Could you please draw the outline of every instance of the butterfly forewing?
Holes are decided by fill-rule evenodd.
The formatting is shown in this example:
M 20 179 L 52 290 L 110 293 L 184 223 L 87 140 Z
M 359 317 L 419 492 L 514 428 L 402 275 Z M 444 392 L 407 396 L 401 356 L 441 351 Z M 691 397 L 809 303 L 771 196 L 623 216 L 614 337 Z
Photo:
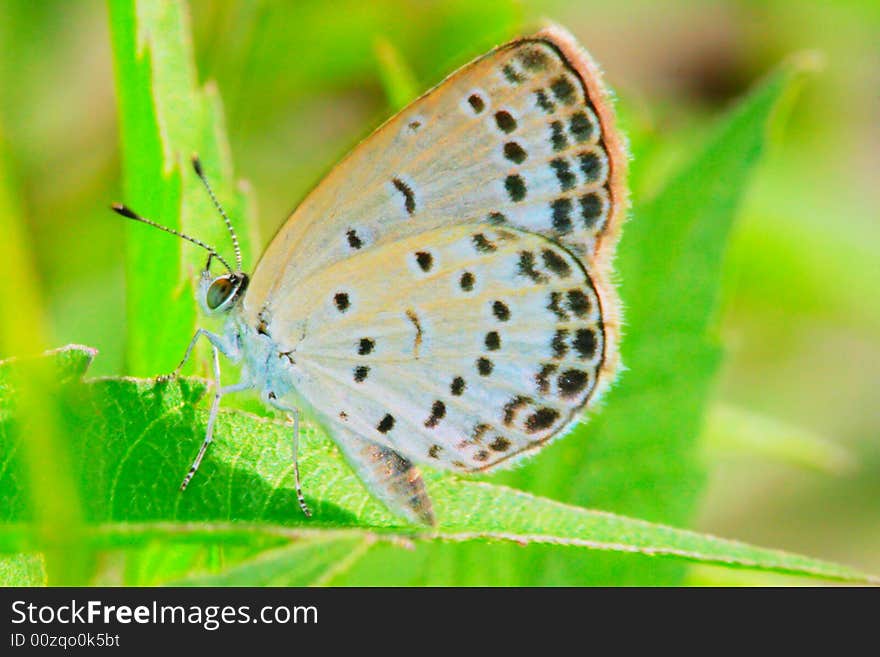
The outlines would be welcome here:
M 485 222 L 510 225 L 550 237 L 590 262 L 601 248 L 613 249 L 612 240 L 602 241 L 602 235 L 616 230 L 624 203 L 622 185 L 625 160 L 594 66 L 566 33 L 553 28 L 533 37 L 509 43 L 464 67 L 381 127 L 349 155 L 305 200 L 275 238 L 258 267 L 249 296 L 250 310 L 287 294 L 313 270 L 407 235 L 451 224 Z M 261 276 L 264 266 L 272 275 Z

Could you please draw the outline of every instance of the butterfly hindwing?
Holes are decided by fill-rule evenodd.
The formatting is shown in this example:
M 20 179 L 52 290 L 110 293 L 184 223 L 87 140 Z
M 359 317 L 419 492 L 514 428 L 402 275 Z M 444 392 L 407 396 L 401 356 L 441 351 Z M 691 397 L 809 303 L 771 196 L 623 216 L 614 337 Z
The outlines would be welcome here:
M 276 310 L 267 327 L 280 348 L 290 357 L 296 390 L 317 413 L 321 422 L 337 437 L 350 433 L 398 452 L 411 461 L 459 471 L 485 470 L 537 447 L 569 426 L 593 393 L 605 355 L 605 337 L 600 300 L 586 271 L 573 255 L 547 238 L 510 228 L 475 225 L 443 228 L 407 238 L 324 268 L 302 282 L 310 297 Z

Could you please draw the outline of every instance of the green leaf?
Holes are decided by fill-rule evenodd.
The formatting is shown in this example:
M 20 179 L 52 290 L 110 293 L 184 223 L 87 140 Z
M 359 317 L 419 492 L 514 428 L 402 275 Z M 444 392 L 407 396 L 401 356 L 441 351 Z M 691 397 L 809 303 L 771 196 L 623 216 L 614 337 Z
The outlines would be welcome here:
M 0 555 L 0 586 L 4 587 L 19 586 L 45 586 L 47 582 L 45 561 L 41 554 L 16 554 L 14 555 Z
M 183 2 L 171 0 L 110 0 L 109 6 L 123 157 L 125 203 L 145 217 L 198 238 L 217 248 L 234 265 L 230 240 L 224 224 L 191 168 L 190 156 L 199 153 L 205 172 L 238 232 L 245 262 L 252 267 L 249 204 L 243 192 L 236 189 L 220 103 L 214 85 L 198 86 L 187 14 Z M 152 376 L 170 371 L 179 361 L 196 325 L 195 283 L 208 255 L 194 245 L 132 221 L 127 233 L 126 260 L 127 286 L 128 372 Z
M 75 481 L 83 501 L 84 525 L 70 528 L 66 539 L 99 551 L 166 545 L 229 546 L 231 556 L 218 569 L 197 567 L 182 578 L 193 583 L 342 583 L 347 569 L 354 566 L 378 544 L 400 556 L 415 552 L 400 548 L 400 540 L 419 545 L 440 542 L 540 544 L 563 546 L 574 561 L 584 558 L 586 549 L 659 556 L 849 581 L 871 581 L 871 577 L 846 567 L 611 514 L 571 506 L 498 485 L 431 474 L 427 478 L 440 524 L 433 530 L 408 525 L 385 511 L 364 489 L 331 442 L 308 426 L 302 437 L 302 480 L 314 517 L 308 521 L 297 508 L 289 451 L 290 425 L 235 410 L 222 412 L 217 422 L 215 442 L 187 494 L 178 493 L 178 484 L 203 436 L 207 413 L 194 405 L 206 391 L 200 379 L 183 379 L 172 383 L 110 378 L 81 382 L 68 380 L 59 385 L 58 400 Z M 0 551 L 22 553 L 46 548 L 45 539 L 31 524 L 17 450 L 23 440 L 15 410 L 17 391 L 9 386 L 0 386 L 0 453 L 12 455 L 0 475 Z M 0 381 L 13 381 L 21 361 L 0 362 Z M 152 582 L 182 581 L 176 566 L 163 573 L 154 567 Z
M 313 586 L 325 584 L 363 554 L 375 541 L 369 536 L 350 535 L 339 538 L 328 532 L 329 536 L 300 539 L 287 546 L 263 552 L 256 558 L 249 560 L 218 574 L 195 576 L 171 583 L 184 586 Z

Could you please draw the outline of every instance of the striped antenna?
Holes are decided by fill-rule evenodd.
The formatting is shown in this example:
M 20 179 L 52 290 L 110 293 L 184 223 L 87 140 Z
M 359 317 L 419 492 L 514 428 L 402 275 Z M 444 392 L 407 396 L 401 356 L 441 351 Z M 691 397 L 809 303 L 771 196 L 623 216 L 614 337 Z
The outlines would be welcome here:
M 225 259 L 214 248 L 200 240 L 168 227 L 162 225 L 141 216 L 123 204 L 115 203 L 110 207 L 113 211 L 122 216 L 151 226 L 184 239 L 201 247 L 208 251 L 210 255 L 208 262 L 210 267 L 210 257 L 216 257 L 227 269 L 231 273 L 235 273 Z
M 204 173 L 200 160 L 195 153 L 192 157 L 193 169 L 199 177 L 204 185 L 214 205 L 224 220 L 232 240 L 238 271 L 242 270 L 242 257 L 239 242 L 231 221 L 223 209 L 215 195 Z

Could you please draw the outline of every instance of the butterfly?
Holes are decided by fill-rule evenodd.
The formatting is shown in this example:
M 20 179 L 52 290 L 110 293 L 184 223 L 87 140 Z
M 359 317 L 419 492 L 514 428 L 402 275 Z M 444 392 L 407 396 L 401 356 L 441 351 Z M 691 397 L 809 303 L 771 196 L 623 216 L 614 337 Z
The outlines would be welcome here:
M 627 204 L 625 146 L 615 127 L 609 95 L 591 58 L 564 29 L 553 26 L 502 45 L 463 67 L 386 122 L 352 151 L 304 200 L 276 234 L 250 277 L 244 272 L 233 226 L 217 201 L 197 158 L 192 162 L 232 235 L 236 259 L 235 269 L 209 245 L 143 218 L 122 204 L 112 207 L 120 214 L 176 234 L 210 252 L 199 286 L 199 298 L 206 312 L 227 315 L 222 334 L 198 329 L 180 366 L 201 338 L 210 341 L 216 385 L 204 442 L 182 484 L 185 490 L 212 440 L 221 397 L 233 392 L 256 388 L 266 403 L 293 416 L 293 459 L 296 467 L 300 412 L 324 428 L 368 489 L 392 512 L 414 523 L 435 524 L 434 511 L 418 465 L 460 473 L 484 472 L 513 463 L 569 430 L 613 379 L 617 366 L 621 311 L 612 279 L 612 259 Z M 221 388 L 219 354 L 243 365 L 241 382 Z M 303 513 L 310 515 L 295 466 L 296 490 Z M 217 277 L 209 272 L 215 259 L 228 270 Z

